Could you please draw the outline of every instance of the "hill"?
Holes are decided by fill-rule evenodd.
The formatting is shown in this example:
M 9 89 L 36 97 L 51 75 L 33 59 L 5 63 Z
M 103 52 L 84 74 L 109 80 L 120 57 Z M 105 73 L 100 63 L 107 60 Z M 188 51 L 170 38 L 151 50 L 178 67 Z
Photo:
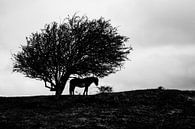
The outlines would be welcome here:
M 65 95 L 60 98 L 60 100 L 56 101 L 53 96 L 46 96 L 24 97 L 0 97 L 0 129 L 90 129 L 94 128 L 107 129 L 172 129 L 195 129 L 195 102 L 194 104 L 195 91 L 164 90 L 156 89 L 150 89 L 148 90 L 140 90 L 123 92 L 106 94 L 101 94 L 86 96 L 73 96 Z

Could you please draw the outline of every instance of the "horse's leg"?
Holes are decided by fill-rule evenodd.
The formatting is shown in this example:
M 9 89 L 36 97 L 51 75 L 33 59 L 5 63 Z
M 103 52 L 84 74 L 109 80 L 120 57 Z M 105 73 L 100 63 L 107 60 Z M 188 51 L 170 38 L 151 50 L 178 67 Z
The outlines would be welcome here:
M 74 88 L 75 86 L 71 83 L 70 82 L 69 91 L 70 95 L 74 95 Z
M 72 91 L 71 86 L 72 88 L 72 84 L 70 82 L 69 89 L 69 94 L 72 95 Z
M 84 96 L 86 91 L 86 86 L 83 93 Z
M 86 88 L 86 95 L 88 95 L 88 85 Z
M 74 95 L 75 85 L 72 89 L 72 95 Z
M 86 86 L 84 91 L 83 95 L 88 95 L 88 86 Z

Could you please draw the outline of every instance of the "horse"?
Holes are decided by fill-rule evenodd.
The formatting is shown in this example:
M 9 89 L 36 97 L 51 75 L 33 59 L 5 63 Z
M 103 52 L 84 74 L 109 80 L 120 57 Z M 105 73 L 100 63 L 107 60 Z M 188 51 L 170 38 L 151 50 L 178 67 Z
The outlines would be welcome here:
M 83 94 L 84 95 L 88 95 L 88 88 L 93 82 L 97 87 L 98 85 L 98 83 L 99 81 L 97 77 L 87 77 L 83 79 L 79 78 L 75 78 L 70 80 L 69 91 L 70 95 L 74 95 L 75 86 L 76 87 L 85 88 Z

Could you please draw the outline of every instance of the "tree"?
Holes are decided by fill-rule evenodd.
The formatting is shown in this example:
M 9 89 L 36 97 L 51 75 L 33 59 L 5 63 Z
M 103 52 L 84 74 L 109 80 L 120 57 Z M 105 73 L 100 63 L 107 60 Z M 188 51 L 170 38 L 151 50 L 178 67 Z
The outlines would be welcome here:
M 59 24 L 55 22 L 50 24 L 46 24 L 44 28 L 40 32 L 32 33 L 30 36 L 26 37 L 27 45 L 20 46 L 22 50 L 17 53 L 13 54 L 13 58 L 14 62 L 13 71 L 22 73 L 28 77 L 43 80 L 45 84 L 45 87 L 50 89 L 51 91 L 55 91 L 55 95 L 59 97 L 62 93 L 65 87 L 67 80 L 72 76 L 92 76 L 103 77 L 120 70 L 121 66 L 123 66 L 125 60 L 127 60 L 127 54 L 130 53 L 131 47 L 126 47 L 124 43 L 128 41 L 128 37 L 119 35 L 116 27 L 112 27 L 109 20 L 106 20 L 102 17 L 98 19 L 89 20 L 87 16 L 83 16 L 73 15 L 72 17 L 68 16 L 63 23 Z

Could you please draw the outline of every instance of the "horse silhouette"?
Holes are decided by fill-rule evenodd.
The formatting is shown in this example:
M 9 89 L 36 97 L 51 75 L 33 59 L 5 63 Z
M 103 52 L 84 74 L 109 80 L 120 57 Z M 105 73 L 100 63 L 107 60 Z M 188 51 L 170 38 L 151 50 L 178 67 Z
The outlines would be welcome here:
M 75 86 L 76 87 L 85 88 L 83 94 L 84 95 L 88 95 L 88 88 L 93 82 L 97 87 L 98 85 L 98 83 L 99 81 L 97 77 L 87 77 L 83 79 L 79 78 L 75 78 L 70 80 L 70 82 L 69 91 L 70 95 L 74 95 Z

